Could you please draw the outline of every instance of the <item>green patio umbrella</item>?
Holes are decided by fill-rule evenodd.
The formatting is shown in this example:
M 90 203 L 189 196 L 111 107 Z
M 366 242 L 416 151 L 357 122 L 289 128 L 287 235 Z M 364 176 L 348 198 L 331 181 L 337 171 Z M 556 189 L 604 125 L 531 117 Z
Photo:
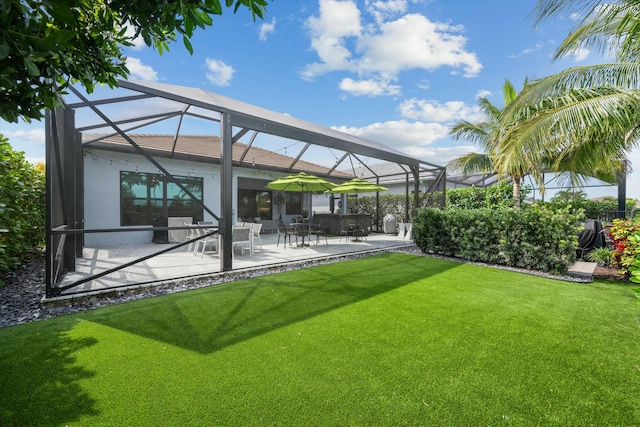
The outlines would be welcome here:
M 336 187 L 337 185 L 323 178 L 303 172 L 299 173 L 290 175 L 286 177 L 277 179 L 267 184 L 266 188 L 274 190 L 306 193 L 304 192 L 322 192 Z
M 266 188 L 274 190 L 297 192 L 305 193 L 306 192 L 320 192 L 332 189 L 336 186 L 336 184 L 314 175 L 302 172 L 275 180 L 267 184 Z M 304 219 L 303 207 L 301 202 L 301 215 Z M 304 239 L 304 234 L 302 234 L 302 246 L 305 246 Z
M 350 180 L 336 186 L 332 189 L 325 191 L 328 193 L 356 194 L 356 205 L 359 192 L 360 193 L 370 193 L 375 192 L 388 191 L 388 188 L 375 184 L 359 178 L 355 178 Z M 356 229 L 358 229 L 358 215 L 356 212 Z M 357 241 L 357 235 L 356 238 Z

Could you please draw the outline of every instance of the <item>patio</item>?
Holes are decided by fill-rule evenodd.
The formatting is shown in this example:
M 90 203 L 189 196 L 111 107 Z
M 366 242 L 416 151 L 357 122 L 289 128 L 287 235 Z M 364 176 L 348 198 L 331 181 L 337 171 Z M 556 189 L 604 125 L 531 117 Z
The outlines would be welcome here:
M 429 193 L 444 195 L 446 170 L 440 166 L 430 164 L 382 144 L 196 88 L 139 81 L 119 81 L 120 88 L 111 95 L 100 100 L 71 87 L 64 107 L 49 111 L 47 121 L 47 231 L 46 298 L 101 292 L 163 281 L 184 279 L 281 263 L 376 249 L 403 243 L 384 237 L 381 242 L 373 236 L 364 242 L 331 242 L 325 249 L 321 246 L 292 251 L 278 247 L 265 236 L 263 252 L 232 257 L 233 239 L 223 239 L 220 254 L 198 258 L 186 250 L 162 244 L 161 234 L 176 227 L 168 221 L 179 217 L 183 223 L 207 222 L 219 228 L 222 235 L 231 236 L 233 225 L 242 221 L 272 221 L 279 217 L 290 224 L 296 215 L 314 211 L 311 197 L 293 197 L 296 191 L 267 189 L 267 184 L 287 175 L 304 172 L 332 181 L 341 182 L 353 177 L 352 171 L 341 171 L 346 165 L 391 162 L 400 166 L 406 185 L 403 218 L 410 218 L 410 196 L 417 207 L 420 202 L 420 188 L 415 178 L 426 174 L 436 179 L 429 187 Z M 328 150 L 336 161 L 329 166 L 320 166 L 316 160 Z M 348 207 L 346 198 L 338 206 L 339 214 L 346 215 Z M 376 175 L 372 182 L 384 177 Z
M 87 282 L 62 292 L 60 297 L 47 299 L 53 300 L 79 294 L 94 294 L 174 281 L 179 281 L 222 273 L 219 253 L 194 254 L 186 245 L 173 250 Z M 247 250 L 242 256 L 237 249 L 234 254 L 234 273 L 253 269 L 311 260 L 326 259 L 334 257 L 382 250 L 409 245 L 414 242 L 398 236 L 372 233 L 365 240 L 353 241 L 345 237 L 333 236 L 321 237 L 318 244 L 313 236 L 311 246 L 298 247 L 295 243 L 284 245 L 282 241 L 277 246 L 278 234 L 261 234 L 262 248 L 258 245 L 252 256 Z M 171 247 L 176 244 L 151 244 L 123 245 L 95 248 L 85 247 L 82 256 L 76 260 L 76 271 L 65 274 L 60 281 L 60 286 L 65 286 Z

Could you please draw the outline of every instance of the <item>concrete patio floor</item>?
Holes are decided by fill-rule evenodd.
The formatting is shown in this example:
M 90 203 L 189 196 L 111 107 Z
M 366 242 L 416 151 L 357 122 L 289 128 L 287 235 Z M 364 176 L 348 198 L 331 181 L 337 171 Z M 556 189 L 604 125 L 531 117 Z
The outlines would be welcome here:
M 219 254 L 215 253 L 195 254 L 184 246 L 65 290 L 61 293 L 63 297 L 75 294 L 98 293 L 137 286 L 201 277 L 221 273 Z M 413 241 L 392 235 L 374 233 L 359 242 L 336 237 L 321 238 L 317 245 L 313 236 L 311 246 L 284 245 L 282 241 L 277 245 L 278 234 L 261 234 L 262 248 L 257 244 L 252 257 L 247 249 L 243 255 L 236 249 L 233 260 L 233 272 L 308 260 L 325 259 L 337 256 L 361 253 L 411 245 Z M 76 271 L 65 274 L 56 286 L 63 287 L 138 259 L 174 246 L 176 244 L 150 244 L 126 245 L 84 249 L 82 258 L 76 259 Z

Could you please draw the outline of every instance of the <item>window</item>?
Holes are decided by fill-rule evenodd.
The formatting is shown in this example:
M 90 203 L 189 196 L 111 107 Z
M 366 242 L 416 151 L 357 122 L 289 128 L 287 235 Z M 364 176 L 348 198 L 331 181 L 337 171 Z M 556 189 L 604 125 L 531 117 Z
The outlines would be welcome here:
M 285 210 L 287 214 L 292 215 L 299 215 L 302 211 L 301 199 L 302 193 L 298 192 L 285 192 Z
M 263 220 L 269 220 L 273 218 L 272 213 L 272 192 L 264 190 L 240 189 L 238 191 L 238 219 L 242 220 L 246 219 L 251 220 L 254 218 L 259 218 Z
M 142 225 L 157 225 L 166 224 L 167 217 L 192 217 L 195 221 L 203 219 L 203 209 L 174 182 L 167 180 L 164 175 L 159 174 L 121 171 L 120 175 L 121 199 L 121 226 Z M 203 197 L 203 178 L 175 176 L 174 179 L 179 182 L 194 195 L 201 204 Z

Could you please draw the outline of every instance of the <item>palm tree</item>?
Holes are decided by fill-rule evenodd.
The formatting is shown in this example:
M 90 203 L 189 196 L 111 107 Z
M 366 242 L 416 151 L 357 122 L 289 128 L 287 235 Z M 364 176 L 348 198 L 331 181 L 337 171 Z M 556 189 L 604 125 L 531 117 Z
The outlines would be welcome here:
M 540 167 L 541 163 L 531 162 L 531 157 L 526 152 L 513 150 L 516 145 L 512 139 L 519 137 L 518 133 L 510 130 L 520 127 L 520 118 L 514 117 L 508 122 L 502 120 L 503 110 L 495 106 L 485 97 L 480 97 L 479 102 L 480 109 L 484 114 L 487 120 L 477 123 L 473 123 L 463 120 L 456 122 L 449 132 L 456 139 L 466 139 L 478 145 L 483 149 L 485 153 L 470 153 L 450 161 L 447 166 L 454 171 L 459 171 L 464 174 L 496 172 L 501 179 L 509 178 L 513 184 L 513 193 L 514 203 L 516 207 L 520 206 L 521 181 L 528 174 L 532 174 L 543 189 L 544 183 L 541 178 Z M 519 96 L 508 78 L 503 85 L 503 95 L 505 108 Z
M 574 202 L 577 200 L 587 200 L 587 194 L 582 190 L 567 189 L 558 191 L 551 201 L 560 202 Z
M 511 141 L 511 146 L 499 149 L 508 152 L 524 152 L 528 154 L 532 163 L 543 163 L 552 172 L 568 172 L 573 185 L 582 185 L 588 177 L 593 176 L 607 182 L 617 182 L 623 170 L 621 160 L 625 157 L 625 152 L 637 139 L 635 125 L 640 117 L 640 92 L 606 86 L 590 88 L 566 88 L 564 92 L 544 91 L 545 97 L 541 99 L 541 95 L 536 93 L 540 87 L 559 76 L 555 75 L 527 85 L 512 104 L 506 107 L 502 119 L 504 123 L 510 123 L 509 117 L 519 117 L 518 127 L 511 127 L 505 137 Z
M 575 10 L 587 13 L 576 29 L 568 36 L 555 53 L 555 58 L 574 52 L 580 48 L 597 48 L 602 52 L 615 52 L 620 62 L 571 68 L 560 73 L 529 83 L 520 93 L 517 99 L 506 107 L 502 119 L 503 123 L 508 124 L 515 118 L 529 113 L 526 125 L 513 130 L 521 134 L 512 139 L 516 141 L 516 149 L 547 158 L 556 154 L 555 167 L 587 172 L 591 170 L 595 176 L 609 182 L 616 182 L 625 173 L 623 163 L 627 151 L 638 145 L 640 138 L 640 29 L 640 3 L 636 0 L 622 0 L 611 4 L 593 0 L 564 1 L 560 0 L 539 0 L 536 11 L 537 22 L 564 11 Z

